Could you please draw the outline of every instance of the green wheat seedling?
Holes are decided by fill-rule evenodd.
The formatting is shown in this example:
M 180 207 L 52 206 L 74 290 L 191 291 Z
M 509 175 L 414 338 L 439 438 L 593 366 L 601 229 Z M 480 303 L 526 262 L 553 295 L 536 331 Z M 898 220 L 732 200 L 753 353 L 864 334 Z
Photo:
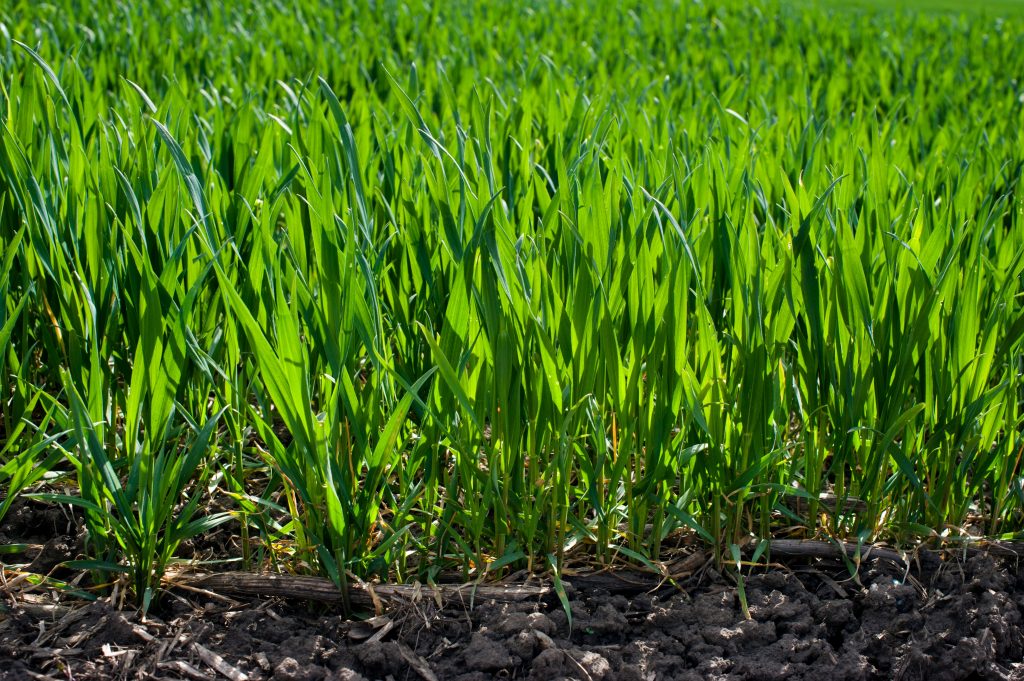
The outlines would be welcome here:
M 71 384 L 67 385 L 75 434 L 65 453 L 77 472 L 81 496 L 35 494 L 30 496 L 52 502 L 67 503 L 82 509 L 86 520 L 88 551 L 97 558 L 69 562 L 68 566 L 92 569 L 102 574 L 125 573 L 130 578 L 135 597 L 145 612 L 158 594 L 165 569 L 182 542 L 210 530 L 228 519 L 228 514 L 199 515 L 204 498 L 202 492 L 209 473 L 199 468 L 210 455 L 211 437 L 219 419 L 219 414 L 207 420 L 182 453 L 177 451 L 179 437 L 150 436 L 142 451 L 131 457 L 127 480 L 122 481 L 98 434 L 84 401 Z

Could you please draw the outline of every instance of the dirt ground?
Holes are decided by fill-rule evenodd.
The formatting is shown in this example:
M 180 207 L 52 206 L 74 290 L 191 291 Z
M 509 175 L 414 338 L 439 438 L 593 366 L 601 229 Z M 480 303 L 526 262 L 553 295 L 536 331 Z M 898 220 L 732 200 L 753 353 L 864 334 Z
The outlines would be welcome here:
M 322 604 L 272 598 L 232 598 L 186 589 L 174 589 L 146 620 L 128 607 L 118 609 L 107 598 L 90 603 L 65 599 L 57 604 L 46 591 L 8 588 L 0 606 L 0 679 L 157 679 L 392 680 L 579 679 L 583 680 L 740 679 L 1024 679 L 1024 574 L 1015 561 L 977 553 L 916 564 L 909 573 L 882 559 L 862 565 L 855 580 L 841 559 L 812 558 L 788 561 L 747 576 L 746 589 L 750 619 L 744 617 L 734 582 L 706 568 L 682 583 L 639 592 L 595 585 L 594 579 L 567 580 L 572 621 L 554 593 L 516 603 L 490 601 L 437 603 L 430 598 L 411 600 L 370 619 L 350 619 Z M 71 538 L 57 539 L 34 560 L 39 568 L 75 549 Z M 17 572 L 5 571 L 8 586 Z

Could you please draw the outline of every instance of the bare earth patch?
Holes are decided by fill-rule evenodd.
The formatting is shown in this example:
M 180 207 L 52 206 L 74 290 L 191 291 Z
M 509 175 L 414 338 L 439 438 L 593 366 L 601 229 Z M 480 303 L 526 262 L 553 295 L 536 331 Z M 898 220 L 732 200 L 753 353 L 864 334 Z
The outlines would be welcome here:
M 46 678 L 80 680 L 121 678 L 318 680 L 323 679 L 459 679 L 582 679 L 587 680 L 696 679 L 1007 679 L 1024 678 L 1024 583 L 1014 562 L 981 554 L 911 572 L 908 579 L 882 562 L 860 569 L 858 585 L 839 560 L 810 559 L 750 576 L 745 582 L 751 619 L 744 619 L 734 586 L 710 570 L 680 586 L 631 595 L 588 585 L 568 587 L 573 616 L 571 623 L 554 594 L 526 602 L 448 602 L 439 607 L 430 597 L 407 602 L 366 621 L 353 620 L 326 606 L 264 598 L 238 602 L 182 590 L 166 599 L 160 611 L 143 622 L 134 611 L 118 610 L 105 601 L 53 607 L 27 601 L 8 602 L 0 617 L 0 679 Z

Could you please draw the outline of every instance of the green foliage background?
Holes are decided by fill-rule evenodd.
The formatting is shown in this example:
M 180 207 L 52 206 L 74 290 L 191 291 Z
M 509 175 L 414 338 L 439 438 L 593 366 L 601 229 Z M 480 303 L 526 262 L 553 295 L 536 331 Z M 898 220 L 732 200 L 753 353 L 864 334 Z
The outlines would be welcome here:
M 1016 14 L 848 10 L 768 3 L 604 2 L 115 2 L 9 2 L 0 12 L 0 479 L 9 505 L 20 490 L 80 506 L 89 530 L 90 569 L 130 571 L 138 594 L 150 593 L 181 542 L 230 517 L 238 518 L 241 557 L 329 575 L 431 576 L 449 566 L 477 576 L 509 566 L 560 568 L 570 551 L 652 565 L 682 530 L 717 550 L 780 532 L 894 542 L 967 533 L 1015 537 L 1022 527 L 1024 273 L 1024 25 Z M 865 502 L 856 513 L 835 513 L 818 499 L 825 492 Z

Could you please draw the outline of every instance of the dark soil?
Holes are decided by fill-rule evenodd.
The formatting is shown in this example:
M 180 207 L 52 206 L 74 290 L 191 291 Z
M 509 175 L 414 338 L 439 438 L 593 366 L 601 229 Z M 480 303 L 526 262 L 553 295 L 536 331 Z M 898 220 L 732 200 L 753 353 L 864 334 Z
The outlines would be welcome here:
M 0 610 L 0 679 L 168 679 L 383 680 L 581 679 L 585 680 L 726 679 L 1024 679 L 1024 572 L 1008 560 L 977 554 L 916 567 L 906 576 L 882 560 L 863 567 L 853 579 L 841 560 L 803 560 L 748 576 L 745 583 L 750 619 L 744 618 L 734 584 L 708 569 L 677 587 L 661 587 L 652 593 L 622 594 L 579 580 L 568 586 L 572 623 L 555 596 L 513 605 L 486 602 L 439 605 L 428 597 L 405 603 L 369 620 L 350 619 L 321 605 L 265 599 L 239 603 L 216 595 L 173 589 L 147 620 L 130 609 L 118 609 L 106 599 L 88 604 L 71 601 L 56 606 L 39 591 L 10 589 Z

